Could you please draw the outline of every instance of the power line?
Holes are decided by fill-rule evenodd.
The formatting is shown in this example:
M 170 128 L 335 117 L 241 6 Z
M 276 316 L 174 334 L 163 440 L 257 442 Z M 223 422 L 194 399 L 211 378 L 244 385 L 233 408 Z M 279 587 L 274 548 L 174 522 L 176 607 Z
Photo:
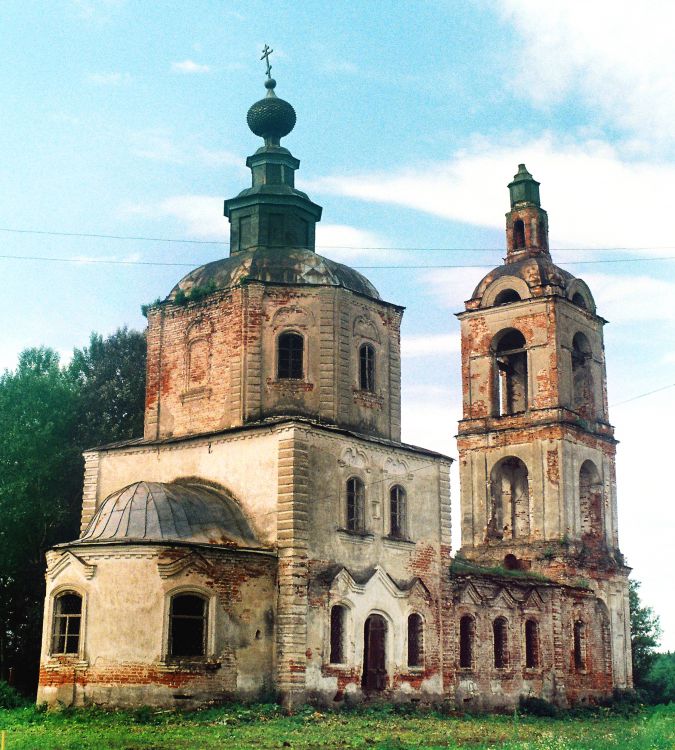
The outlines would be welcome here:
M 631 402 L 654 394 L 675 387 L 675 383 L 673 383 L 632 397 L 616 403 L 609 406 L 611 408 Z

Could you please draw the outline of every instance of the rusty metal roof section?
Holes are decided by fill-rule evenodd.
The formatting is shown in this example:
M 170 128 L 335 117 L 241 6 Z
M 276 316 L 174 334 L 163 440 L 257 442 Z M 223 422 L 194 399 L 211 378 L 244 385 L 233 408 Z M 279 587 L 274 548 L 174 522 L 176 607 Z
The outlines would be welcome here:
M 188 273 L 172 290 L 167 299 L 174 300 L 179 290 L 188 295 L 196 288 L 208 289 L 212 291 L 228 289 L 250 282 L 290 285 L 309 285 L 341 287 L 374 299 L 380 299 L 379 293 L 366 277 L 348 266 L 333 261 L 305 248 L 285 248 L 281 250 L 258 247 L 202 266 Z
M 182 482 L 164 483 L 139 481 L 114 492 L 105 499 L 78 542 L 83 543 L 121 541 L 177 541 L 230 546 L 255 546 L 256 538 L 237 503 L 225 493 L 208 486 L 195 483 Z

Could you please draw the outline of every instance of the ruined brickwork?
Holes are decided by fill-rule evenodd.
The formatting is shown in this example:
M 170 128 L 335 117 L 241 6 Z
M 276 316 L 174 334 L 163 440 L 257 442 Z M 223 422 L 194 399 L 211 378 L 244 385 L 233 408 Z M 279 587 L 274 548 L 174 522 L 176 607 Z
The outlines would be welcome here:
M 514 707 L 521 696 L 536 695 L 561 705 L 594 700 L 631 685 L 627 574 L 618 544 L 613 430 L 608 420 L 601 319 L 586 284 L 553 265 L 548 248 L 548 218 L 539 205 L 538 185 L 523 168 L 511 185 L 512 209 L 507 216 L 507 260 L 482 280 L 461 313 L 463 416 L 459 429 L 462 548 L 451 557 L 450 458 L 400 441 L 400 307 L 384 301 L 363 275 L 314 253 L 314 228 L 322 210 L 293 187 L 298 162 L 278 141 L 289 124 L 289 105 L 276 98 L 272 81 L 266 99 L 256 104 L 255 130 L 266 142 L 249 161 L 253 186 L 224 205 L 232 230 L 232 256 L 194 270 L 149 311 L 145 434 L 140 438 L 86 452 L 81 536 L 49 551 L 39 701 L 55 704 L 194 706 L 222 700 L 276 697 L 288 707 L 308 700 L 338 706 L 361 700 L 423 701 L 486 709 Z

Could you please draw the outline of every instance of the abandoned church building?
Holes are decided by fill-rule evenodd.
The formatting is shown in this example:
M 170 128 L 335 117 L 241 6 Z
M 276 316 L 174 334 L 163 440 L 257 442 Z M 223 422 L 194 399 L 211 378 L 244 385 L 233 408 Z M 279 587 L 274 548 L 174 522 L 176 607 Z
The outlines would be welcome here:
M 626 568 L 618 546 L 614 440 L 607 409 L 603 324 L 587 284 L 553 264 L 549 251 L 547 214 L 540 206 L 539 185 L 522 164 L 510 185 L 506 260 L 480 280 L 461 313 L 463 415 L 458 428 L 462 547 L 451 555 L 450 457 L 401 442 L 401 307 L 382 299 L 364 275 L 315 253 L 315 227 L 323 210 L 294 186 L 299 161 L 279 143 L 295 126 L 294 108 L 275 94 L 275 80 L 267 78 L 267 95 L 248 110 L 248 127 L 265 142 L 247 161 L 253 185 L 224 203 L 232 238 L 230 257 L 196 268 L 148 310 L 145 436 L 86 452 L 81 537 L 48 551 L 44 628 L 38 701 L 56 704 L 194 706 L 217 700 L 277 697 L 287 705 L 309 700 L 336 706 L 366 698 L 438 702 L 473 708 L 510 707 L 529 694 L 563 705 L 594 700 L 632 684 Z

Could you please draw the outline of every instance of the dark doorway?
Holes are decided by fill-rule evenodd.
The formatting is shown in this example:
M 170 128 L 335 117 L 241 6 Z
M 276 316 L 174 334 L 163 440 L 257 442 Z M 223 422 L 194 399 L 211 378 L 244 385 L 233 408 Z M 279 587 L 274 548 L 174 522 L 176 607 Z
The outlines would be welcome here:
M 382 616 L 374 614 L 367 618 L 364 628 L 364 664 L 362 680 L 362 688 L 367 691 L 380 691 L 385 689 L 387 681 L 386 666 L 386 635 L 387 627 L 386 622 Z

